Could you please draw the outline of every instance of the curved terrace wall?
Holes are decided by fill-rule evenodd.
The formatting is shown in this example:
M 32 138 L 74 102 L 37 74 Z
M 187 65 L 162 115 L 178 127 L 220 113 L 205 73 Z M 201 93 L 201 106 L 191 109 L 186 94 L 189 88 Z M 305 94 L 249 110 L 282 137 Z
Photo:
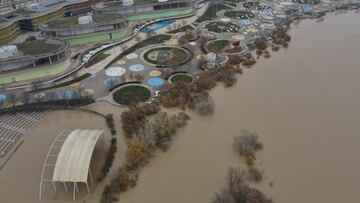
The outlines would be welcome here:
M 98 32 L 108 31 L 115 30 L 119 30 L 127 26 L 127 22 L 124 16 L 123 18 L 114 20 L 109 22 L 100 23 L 96 23 L 85 25 L 79 25 L 73 26 L 66 28 L 54 28 L 48 27 L 43 29 L 43 35 L 47 37 L 56 38 L 73 36 L 87 34 Z
M 20 29 L 30 31 L 37 31 L 39 26 L 40 25 L 48 22 L 54 19 L 65 16 L 71 16 L 83 14 L 91 11 L 91 5 L 96 3 L 101 0 L 86 0 L 82 2 L 70 2 L 62 5 L 47 12 L 43 12 L 35 13 L 31 15 L 27 15 L 15 17 L 12 22 L 9 22 L 7 26 L 0 28 L 0 45 L 9 43 L 15 39 L 20 33 Z M 13 33 L 9 37 L 9 32 Z
M 18 24 L 18 22 L 14 22 L 8 26 L 1 29 L 0 30 L 0 45 L 4 45 L 9 43 L 15 39 L 19 36 L 21 32 L 20 28 Z
M 134 13 L 147 12 L 163 10 L 168 9 L 175 9 L 182 8 L 191 7 L 191 1 L 168 1 L 170 2 L 156 3 L 151 3 L 147 4 L 130 6 L 126 6 L 110 7 L 108 8 L 97 5 L 93 5 L 92 8 L 95 12 L 99 13 L 108 14 L 130 14 Z
M 68 51 L 69 46 L 66 42 L 62 42 L 63 44 L 62 46 L 57 49 L 50 52 L 33 55 L 23 56 L 19 56 L 6 59 L 1 59 L 0 62 L 0 73 L 5 73 L 23 70 L 25 69 L 36 68 L 41 66 L 55 63 L 63 61 L 69 57 L 70 56 L 69 49 Z

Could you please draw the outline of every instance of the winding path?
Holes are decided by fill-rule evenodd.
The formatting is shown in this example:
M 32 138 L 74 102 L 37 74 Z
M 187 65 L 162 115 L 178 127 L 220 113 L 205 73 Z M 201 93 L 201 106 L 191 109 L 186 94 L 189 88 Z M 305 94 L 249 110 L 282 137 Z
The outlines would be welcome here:
M 82 69 L 96 54 L 100 52 L 108 49 L 111 54 L 110 58 L 114 58 L 121 53 L 116 54 L 118 50 L 114 51 L 111 51 L 110 48 L 118 48 L 115 46 L 123 45 L 130 42 L 134 38 L 138 35 L 143 39 L 147 36 L 140 32 L 141 29 L 151 24 L 162 21 L 167 20 L 177 20 L 179 19 L 190 18 L 192 21 L 194 17 L 195 19 L 198 12 L 198 11 L 203 12 L 205 11 L 207 6 L 204 6 L 198 10 L 196 6 L 194 6 L 194 12 L 191 13 L 186 15 L 181 16 L 177 16 L 162 18 L 150 21 L 142 25 L 138 28 L 135 28 L 132 35 L 120 41 L 102 45 L 100 45 L 97 47 L 88 51 L 82 58 L 81 62 L 77 67 L 63 75 L 41 83 L 41 85 L 47 85 L 55 82 L 67 77 L 76 72 Z M 21 90 L 26 88 L 30 88 L 33 86 L 30 84 L 28 85 L 23 85 L 6 88 L 5 87 L 5 91 Z M 97 69 L 94 71 L 99 71 L 103 69 L 96 68 Z M 107 64 L 112 62 L 107 60 Z M 115 54 L 115 57 L 112 56 Z

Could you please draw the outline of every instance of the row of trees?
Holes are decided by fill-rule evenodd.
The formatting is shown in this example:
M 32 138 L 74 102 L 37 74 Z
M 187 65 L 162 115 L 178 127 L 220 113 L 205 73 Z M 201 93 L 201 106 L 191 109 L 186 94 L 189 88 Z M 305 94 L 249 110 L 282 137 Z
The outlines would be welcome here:
M 269 198 L 263 193 L 259 190 L 252 187 L 246 182 L 246 173 L 238 168 L 230 167 L 227 172 L 226 176 L 226 180 L 227 184 L 220 192 L 215 194 L 212 202 L 215 203 L 273 203 L 273 200 Z
M 0 101 L 0 108 L 14 107 L 20 105 L 34 104 L 43 103 L 51 104 L 55 102 L 59 103 L 59 101 L 65 101 L 62 103 L 67 104 L 71 104 L 70 100 L 77 101 L 76 103 L 80 102 L 83 100 L 87 100 L 92 99 L 92 94 L 86 92 L 85 88 L 80 87 L 73 91 L 71 91 L 71 95 L 69 98 L 68 92 L 64 91 L 60 92 L 58 92 L 54 90 L 43 92 L 24 92 L 20 94 L 14 93 L 14 92 L 7 94 L 7 96 L 6 101 Z
M 110 184 L 106 186 L 103 192 L 101 202 L 111 203 L 117 200 L 117 194 L 125 190 L 129 187 L 135 186 L 138 176 L 139 169 L 146 164 L 156 150 L 160 149 L 164 151 L 168 149 L 170 143 L 178 128 L 185 126 L 189 117 L 188 115 L 182 112 L 174 115 L 171 115 L 165 112 L 160 112 L 160 106 L 156 103 L 152 104 L 145 104 L 138 106 L 130 106 L 128 110 L 122 113 L 121 117 L 122 127 L 124 131 L 127 145 L 126 162 L 123 166 L 118 169 L 115 175 L 110 182 Z
M 215 203 L 271 203 L 274 201 L 269 198 L 263 193 L 261 191 L 250 186 L 247 181 L 261 182 L 262 178 L 262 174 L 254 165 L 255 156 L 254 153 L 259 150 L 263 148 L 262 144 L 259 140 L 258 133 L 247 130 L 242 130 L 239 135 L 235 136 L 233 146 L 236 152 L 240 155 L 251 158 L 249 159 L 247 158 L 248 169 L 247 171 L 232 167 L 229 168 L 226 174 L 226 180 L 227 184 L 220 192 L 215 194 L 212 202 Z

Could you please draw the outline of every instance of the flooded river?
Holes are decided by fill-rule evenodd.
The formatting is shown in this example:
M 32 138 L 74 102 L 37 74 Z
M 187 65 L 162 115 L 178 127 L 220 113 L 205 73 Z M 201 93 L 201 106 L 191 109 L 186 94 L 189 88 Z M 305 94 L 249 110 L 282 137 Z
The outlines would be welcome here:
M 226 169 L 231 166 L 246 167 L 243 159 L 234 153 L 232 146 L 233 136 L 237 134 L 244 128 L 257 131 L 265 148 L 257 154 L 257 165 L 264 173 L 265 178 L 262 183 L 256 186 L 278 203 L 302 203 L 306 202 L 319 203 L 360 202 L 360 195 L 358 188 L 360 181 L 360 161 L 358 157 L 360 150 L 360 96 L 359 92 L 360 82 L 360 25 L 360 14 L 351 11 L 344 14 L 329 14 L 322 23 L 318 23 L 313 20 L 305 20 L 291 28 L 292 41 L 289 48 L 273 54 L 269 60 L 261 60 L 251 69 L 246 70 L 235 87 L 229 88 L 218 87 L 212 92 L 216 105 L 216 111 L 212 117 L 193 116 L 188 126 L 179 131 L 168 152 L 164 153 L 159 152 L 149 165 L 142 169 L 138 183 L 136 187 L 121 195 L 120 203 L 209 203 L 214 195 L 225 183 L 224 178 Z M 274 182 L 273 188 L 269 186 L 269 182 Z

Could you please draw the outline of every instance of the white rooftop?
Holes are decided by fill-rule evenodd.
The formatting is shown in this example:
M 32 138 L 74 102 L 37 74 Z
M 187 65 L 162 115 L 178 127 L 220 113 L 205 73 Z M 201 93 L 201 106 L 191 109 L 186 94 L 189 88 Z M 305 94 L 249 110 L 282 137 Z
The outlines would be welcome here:
M 91 158 L 96 144 L 98 140 L 104 132 L 103 130 L 90 130 L 74 129 L 69 135 L 66 139 L 58 155 L 55 166 L 53 176 L 53 181 L 68 182 L 81 182 L 86 183 L 87 181 Z

